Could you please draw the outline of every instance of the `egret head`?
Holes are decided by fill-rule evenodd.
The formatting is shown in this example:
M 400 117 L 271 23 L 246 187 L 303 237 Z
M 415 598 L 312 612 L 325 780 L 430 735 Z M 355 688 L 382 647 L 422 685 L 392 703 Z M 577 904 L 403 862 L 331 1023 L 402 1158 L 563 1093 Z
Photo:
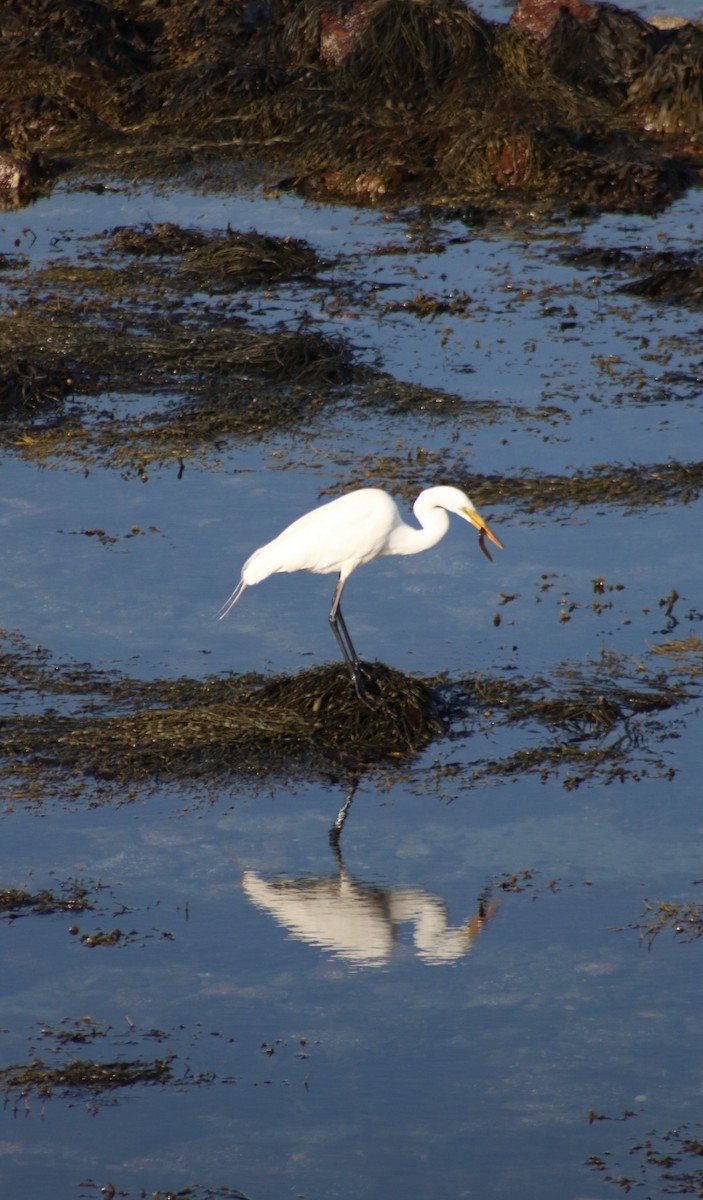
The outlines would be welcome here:
M 489 527 L 466 494 L 458 488 L 450 486 L 443 486 L 430 489 L 421 495 L 426 495 L 429 502 L 434 506 L 442 507 L 468 521 L 479 530 L 479 545 L 484 554 L 490 559 L 491 555 L 485 543 L 486 537 L 498 548 L 503 548 L 502 543 Z

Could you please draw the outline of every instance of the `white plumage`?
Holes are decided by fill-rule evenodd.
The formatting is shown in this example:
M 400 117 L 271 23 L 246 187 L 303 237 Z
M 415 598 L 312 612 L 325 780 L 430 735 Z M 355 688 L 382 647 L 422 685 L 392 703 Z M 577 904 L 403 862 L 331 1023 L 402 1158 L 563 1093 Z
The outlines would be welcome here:
M 441 486 L 424 490 L 417 498 L 413 510 L 420 526 L 419 530 L 405 523 L 393 498 L 382 490 L 371 488 L 360 489 L 344 495 L 301 516 L 270 542 L 256 550 L 243 565 L 239 582 L 220 612 L 220 618 L 226 616 L 246 588 L 261 582 L 273 574 L 303 570 L 321 574 L 336 573 L 338 577 L 329 620 L 357 691 L 361 691 L 359 662 L 339 606 L 344 584 L 354 569 L 382 555 L 408 555 L 426 550 L 441 540 L 449 526 L 449 513 L 455 513 L 480 530 L 480 548 L 490 557 L 484 540 L 487 536 L 497 547 L 503 547 L 464 492 L 455 487 Z

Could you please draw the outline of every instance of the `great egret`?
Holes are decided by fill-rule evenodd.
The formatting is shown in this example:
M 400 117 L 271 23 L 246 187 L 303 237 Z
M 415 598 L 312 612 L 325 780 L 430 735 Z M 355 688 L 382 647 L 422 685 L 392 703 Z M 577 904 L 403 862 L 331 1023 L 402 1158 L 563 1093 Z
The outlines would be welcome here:
M 303 570 L 324 574 L 337 572 L 338 578 L 329 615 L 329 621 L 357 692 L 361 694 L 361 667 L 342 614 L 340 603 L 344 585 L 354 569 L 382 555 L 409 555 L 426 550 L 440 541 L 449 527 L 448 513 L 455 513 L 478 528 L 480 549 L 490 558 L 485 542 L 487 536 L 498 548 L 503 546 L 462 490 L 451 486 L 438 486 L 421 491 L 412 509 L 421 527 L 417 529 L 404 522 L 393 498 L 382 490 L 373 488 L 358 489 L 308 512 L 283 530 L 275 539 L 256 550 L 243 565 L 239 582 L 220 612 L 219 618 L 226 616 L 248 586 L 254 585 L 276 573 Z

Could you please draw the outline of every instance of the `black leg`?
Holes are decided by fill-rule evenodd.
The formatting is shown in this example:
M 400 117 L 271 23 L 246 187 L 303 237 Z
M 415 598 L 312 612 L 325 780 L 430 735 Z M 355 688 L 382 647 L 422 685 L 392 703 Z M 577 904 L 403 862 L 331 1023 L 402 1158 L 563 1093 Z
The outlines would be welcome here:
M 338 604 L 336 616 L 336 623 L 340 630 L 349 653 L 349 659 L 354 667 L 358 670 L 360 666 L 359 660 L 350 637 L 342 611 Z
M 351 680 L 359 697 L 363 699 L 364 691 L 361 666 L 350 636 L 340 606 L 341 597 L 345 582 L 340 575 L 336 586 L 329 618 L 331 627 L 349 672 Z

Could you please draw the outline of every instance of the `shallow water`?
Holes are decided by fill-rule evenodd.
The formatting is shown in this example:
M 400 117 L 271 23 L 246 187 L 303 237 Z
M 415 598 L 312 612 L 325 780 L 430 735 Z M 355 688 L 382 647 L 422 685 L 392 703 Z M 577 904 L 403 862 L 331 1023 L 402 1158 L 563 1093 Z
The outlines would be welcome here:
M 369 1197 L 604 1197 L 622 1190 L 608 1177 L 631 1176 L 653 1197 L 667 1191 L 661 1169 L 628 1153 L 647 1134 L 700 1121 L 700 941 L 666 928 L 648 945 L 640 936 L 647 901 L 694 902 L 700 891 L 699 713 L 694 692 L 682 706 L 642 724 L 636 772 L 608 785 L 599 774 L 570 791 L 561 772 L 471 784 L 470 765 L 540 738 L 483 717 L 422 754 L 409 772 L 371 774 L 358 787 L 336 860 L 327 836 L 345 787 L 296 780 L 257 793 L 237 782 L 213 797 L 165 787 L 126 803 L 48 802 L 34 809 L 6 798 L 0 854 L 2 887 L 41 888 L 74 878 L 97 889 L 98 910 L 79 918 L 80 930 L 121 928 L 120 944 L 91 948 L 69 933 L 69 914 L 0 921 L 4 987 L 0 1065 L 66 1059 L 57 1031 L 88 1028 L 92 1039 L 75 1052 L 104 1059 L 169 1057 L 172 1080 L 98 1095 L 7 1096 L 0 1147 L 6 1195 L 84 1197 L 112 1184 L 126 1195 L 190 1188 L 198 1195 Z M 561 472 L 606 464 L 700 459 L 700 314 L 616 293 L 618 278 L 564 264 L 557 252 L 582 245 L 699 246 L 701 194 L 693 193 L 656 218 L 614 217 L 531 228 L 442 226 L 438 253 L 383 253 L 412 234 L 403 216 L 338 209 L 250 190 L 236 196 L 120 188 L 101 196 L 64 189 L 25 211 L 0 217 L 7 247 L 16 239 L 35 264 L 83 252 L 86 234 L 146 221 L 297 235 L 339 260 L 331 272 L 348 282 L 348 305 L 333 310 L 319 286 L 278 286 L 259 298 L 261 324 L 308 316 L 326 330 L 344 332 L 361 356 L 398 376 L 461 395 L 466 408 L 460 417 L 338 414 L 313 428 L 220 449 L 218 464 L 152 470 L 146 483 L 108 471 L 44 470 L 7 456 L 0 478 L 3 625 L 58 656 L 147 678 L 228 671 L 293 672 L 336 653 L 326 621 L 331 579 L 283 575 L 249 591 L 224 623 L 214 619 L 248 553 L 330 490 L 345 490 L 378 456 L 434 453 L 482 473 Z M 410 672 L 553 674 L 616 653 L 652 670 L 651 647 L 701 632 L 700 500 L 628 511 L 604 504 L 535 514 L 496 504 L 487 515 L 506 546 L 490 566 L 458 526 L 430 554 L 370 564 L 349 582 L 344 611 L 361 654 Z M 383 304 L 422 292 L 471 294 L 467 316 L 426 320 L 403 311 L 379 321 Z M 99 527 L 118 539 L 108 545 L 80 531 Z M 595 607 L 593 579 L 601 577 L 608 605 Z M 473 411 L 481 401 L 496 404 L 495 421 Z M 674 663 L 665 657 L 653 665 L 674 678 Z M 12 691 L 1 700 L 7 713 L 19 703 Z M 662 600 L 679 592 L 670 617 Z

